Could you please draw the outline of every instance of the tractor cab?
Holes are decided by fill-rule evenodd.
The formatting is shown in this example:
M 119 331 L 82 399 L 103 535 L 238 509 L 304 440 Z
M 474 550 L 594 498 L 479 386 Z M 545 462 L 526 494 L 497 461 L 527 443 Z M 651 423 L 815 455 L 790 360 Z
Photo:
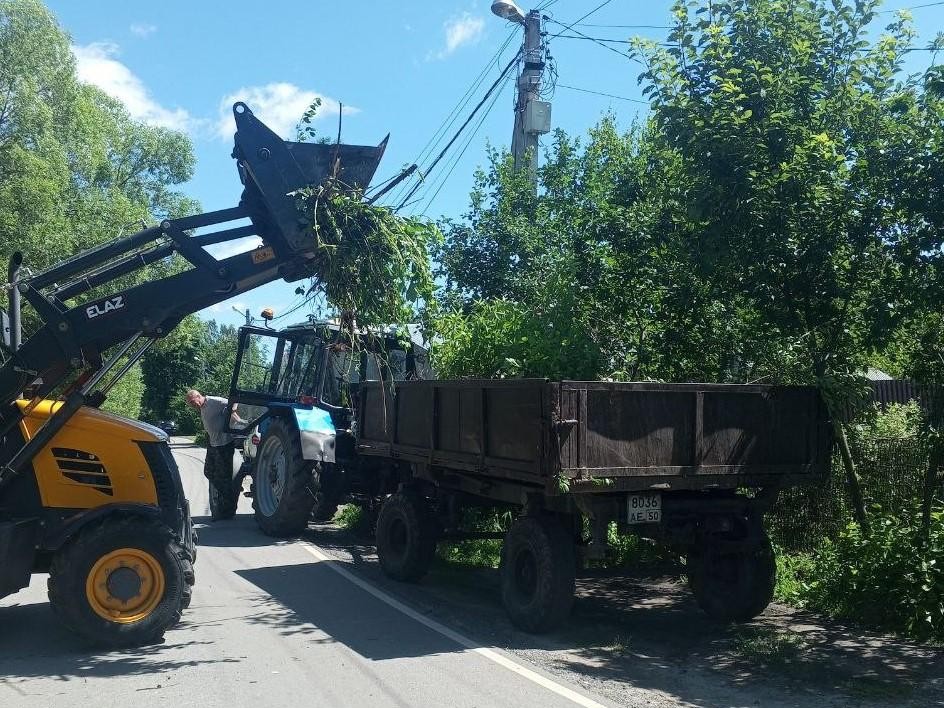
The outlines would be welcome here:
M 277 331 L 266 327 L 242 326 L 229 398 L 232 412 L 230 432 L 245 439 L 243 454 L 245 462 L 231 485 L 224 480 L 211 483 L 211 511 L 224 519 L 235 511 L 235 501 L 244 477 L 251 477 L 256 521 L 264 532 L 277 536 L 296 534 L 310 518 L 329 520 L 341 499 L 372 496 L 381 479 L 356 456 L 354 429 L 359 386 L 366 381 L 396 382 L 432 378 L 428 353 L 415 326 L 377 328 L 352 335 L 336 322 L 311 320 Z
M 358 334 L 354 339 L 335 322 L 311 320 L 278 331 L 254 326 L 241 327 L 239 334 L 239 344 L 229 400 L 237 405 L 238 420 L 234 422 L 234 432 L 244 432 L 261 418 L 270 415 L 272 406 L 311 407 L 318 408 L 330 414 L 335 424 L 349 424 L 357 386 L 363 381 L 399 381 L 432 378 L 428 353 L 415 326 L 389 327 Z

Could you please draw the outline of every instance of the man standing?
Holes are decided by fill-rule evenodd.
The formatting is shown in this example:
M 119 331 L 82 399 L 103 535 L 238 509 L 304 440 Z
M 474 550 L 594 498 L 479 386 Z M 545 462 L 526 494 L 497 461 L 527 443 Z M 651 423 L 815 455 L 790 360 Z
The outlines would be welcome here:
M 230 423 L 241 422 L 235 411 L 235 405 L 231 412 L 229 402 L 224 398 L 216 396 L 207 396 L 196 390 L 192 389 L 186 392 L 186 401 L 189 406 L 199 410 L 203 426 L 207 433 L 208 441 L 204 469 L 204 474 L 209 481 L 209 496 L 211 516 L 213 520 L 231 519 L 235 515 L 239 490 L 234 488 L 233 477 L 234 440 L 229 431 Z

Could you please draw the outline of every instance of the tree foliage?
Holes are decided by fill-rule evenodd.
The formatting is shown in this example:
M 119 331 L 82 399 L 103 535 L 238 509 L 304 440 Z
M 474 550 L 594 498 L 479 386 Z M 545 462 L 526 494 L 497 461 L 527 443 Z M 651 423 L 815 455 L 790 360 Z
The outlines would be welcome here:
M 675 23 L 665 47 L 639 40 L 635 52 L 647 66 L 640 79 L 653 102 L 653 119 L 665 147 L 679 156 L 688 218 L 678 223 L 697 252 L 698 273 L 742 300 L 765 346 L 751 351 L 757 370 L 782 380 L 821 383 L 829 391 L 863 371 L 870 356 L 882 351 L 920 296 L 916 289 L 941 253 L 944 218 L 940 192 L 944 179 L 944 105 L 935 86 L 937 69 L 915 76 L 901 76 L 904 57 L 915 34 L 906 16 L 897 17 L 874 42 L 868 38 L 878 2 L 736 0 L 718 3 L 674 4 Z
M 26 268 L 36 273 L 77 252 L 137 229 L 144 223 L 193 212 L 198 206 L 173 188 L 191 177 L 194 161 L 192 145 L 186 135 L 133 120 L 123 106 L 94 87 L 78 82 L 69 39 L 46 8 L 36 0 L 0 0 L 0 258 L 5 262 L 15 250 L 24 252 Z M 135 369 L 111 392 L 107 408 L 131 415 L 139 413 L 142 390 L 141 372 Z M 122 286 L 180 268 L 173 258 L 123 280 Z M 38 321 L 29 308 L 24 310 L 24 333 L 27 337 Z

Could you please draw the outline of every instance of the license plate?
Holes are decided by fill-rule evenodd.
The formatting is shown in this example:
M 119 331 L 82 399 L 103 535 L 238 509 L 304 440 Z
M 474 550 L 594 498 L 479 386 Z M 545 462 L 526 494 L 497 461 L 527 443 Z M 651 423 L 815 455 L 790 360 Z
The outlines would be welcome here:
M 656 523 L 661 522 L 661 494 L 657 493 L 651 493 L 649 494 L 629 494 L 627 500 L 627 524 L 633 524 Z

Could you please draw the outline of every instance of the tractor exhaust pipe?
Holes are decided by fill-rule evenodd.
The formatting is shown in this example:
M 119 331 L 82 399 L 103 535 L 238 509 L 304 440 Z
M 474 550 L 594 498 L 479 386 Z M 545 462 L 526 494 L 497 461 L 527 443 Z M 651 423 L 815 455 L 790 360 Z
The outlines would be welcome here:
M 14 352 L 19 348 L 21 341 L 21 303 L 18 282 L 19 275 L 23 260 L 22 252 L 16 251 L 10 257 L 8 268 L 8 281 L 11 285 L 9 292 L 9 309 L 10 347 Z

